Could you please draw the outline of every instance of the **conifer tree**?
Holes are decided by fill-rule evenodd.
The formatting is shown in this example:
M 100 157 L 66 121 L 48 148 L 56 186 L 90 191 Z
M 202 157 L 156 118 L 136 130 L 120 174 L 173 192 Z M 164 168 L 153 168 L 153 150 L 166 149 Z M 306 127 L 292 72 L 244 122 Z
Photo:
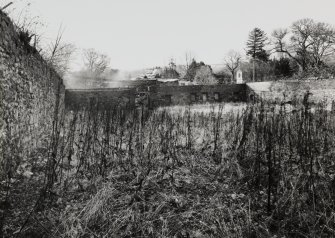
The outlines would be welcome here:
M 249 36 L 248 40 L 246 44 L 247 46 L 247 50 L 246 54 L 252 58 L 253 60 L 253 82 L 255 79 L 255 61 L 258 60 L 266 62 L 269 58 L 268 54 L 264 48 L 266 45 L 267 37 L 265 32 L 258 28 L 254 28 L 249 34 Z

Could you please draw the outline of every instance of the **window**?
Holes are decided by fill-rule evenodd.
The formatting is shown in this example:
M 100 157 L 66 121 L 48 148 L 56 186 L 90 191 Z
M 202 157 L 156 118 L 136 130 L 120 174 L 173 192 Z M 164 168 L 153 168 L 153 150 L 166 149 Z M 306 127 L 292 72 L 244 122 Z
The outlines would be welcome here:
M 207 100 L 207 93 L 202 93 L 202 98 L 203 102 L 206 102 Z
M 240 97 L 240 96 L 239 92 L 233 92 L 232 96 L 233 94 L 232 98 L 233 102 L 239 101 Z
M 191 93 L 191 102 L 195 102 L 196 100 L 196 94 L 195 93 Z
M 164 95 L 164 100 L 167 105 L 170 105 L 172 102 L 172 96 L 170 95 Z
M 219 101 L 220 99 L 220 95 L 217 91 L 216 93 L 215 91 L 214 96 L 215 101 Z

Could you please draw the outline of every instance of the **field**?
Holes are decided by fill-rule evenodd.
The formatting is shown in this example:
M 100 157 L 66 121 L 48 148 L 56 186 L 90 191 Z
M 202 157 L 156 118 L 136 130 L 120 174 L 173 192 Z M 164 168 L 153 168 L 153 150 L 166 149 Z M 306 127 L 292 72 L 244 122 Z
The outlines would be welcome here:
M 80 112 L 68 112 L 57 145 L 58 155 L 54 163 L 48 164 L 44 161 L 30 161 L 31 174 L 21 174 L 21 190 L 23 185 L 31 190 L 24 190 L 29 201 L 23 198 L 7 217 L 8 221 L 7 233 L 33 237 L 331 237 L 335 235 L 335 172 L 334 149 L 335 127 L 334 114 L 320 105 L 314 106 L 314 111 L 307 101 L 292 106 L 295 110 L 286 110 L 285 106 L 263 103 L 249 104 L 227 104 L 184 106 L 161 108 L 151 112 L 137 111 L 124 111 L 116 107 L 103 112 L 88 108 Z M 47 192 L 40 198 L 36 192 L 45 175 Z

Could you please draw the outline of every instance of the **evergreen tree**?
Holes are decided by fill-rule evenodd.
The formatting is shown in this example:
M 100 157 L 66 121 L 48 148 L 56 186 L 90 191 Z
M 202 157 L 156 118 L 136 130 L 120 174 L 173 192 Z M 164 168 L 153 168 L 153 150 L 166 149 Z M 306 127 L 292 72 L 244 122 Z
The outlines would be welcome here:
M 246 44 L 247 46 L 247 50 L 246 54 L 252 57 L 253 61 L 253 81 L 255 81 L 255 61 L 258 60 L 266 62 L 268 61 L 269 57 L 268 53 L 266 52 L 264 48 L 266 44 L 267 38 L 265 32 L 258 28 L 254 28 L 249 34 L 249 38 Z
M 256 59 L 267 62 L 269 58 L 269 56 L 265 50 L 264 48 L 266 44 L 267 38 L 265 32 L 258 28 L 255 28 L 250 32 L 249 37 L 249 38 L 246 44 L 247 44 L 247 55 L 253 57 L 251 58 Z
M 274 67 L 274 72 L 275 76 L 280 77 L 291 77 L 293 74 L 293 70 L 290 64 L 290 59 L 281 57 L 279 60 L 274 59 L 273 61 Z

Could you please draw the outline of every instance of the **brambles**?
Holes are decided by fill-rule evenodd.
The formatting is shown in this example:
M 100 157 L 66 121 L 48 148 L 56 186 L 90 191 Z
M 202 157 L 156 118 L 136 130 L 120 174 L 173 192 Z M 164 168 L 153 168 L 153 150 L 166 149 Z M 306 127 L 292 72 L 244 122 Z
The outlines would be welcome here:
M 200 106 L 190 107 L 161 108 L 155 111 L 125 110 L 114 106 L 103 111 L 97 110 L 94 104 L 81 111 L 67 113 L 59 142 L 58 156 L 54 167 L 56 178 L 49 204 L 44 212 L 49 218 L 50 235 L 61 237 L 82 237 L 86 235 L 101 237 L 270 237 L 276 235 L 280 237 L 328 237 L 334 235 L 334 175 L 335 163 L 332 159 L 334 152 L 334 114 L 320 106 L 309 105 L 307 95 L 304 102 L 295 102 L 292 110 L 288 111 L 285 104 L 260 103 L 252 105 L 244 105 L 234 111 L 226 111 L 222 105 L 213 105 L 209 111 L 200 112 Z
M 106 112 L 102 113 L 87 111 L 78 113 L 83 120 L 77 122 L 82 131 L 75 133 L 77 142 L 74 146 L 73 162 L 78 160 L 77 173 L 86 184 L 79 185 L 86 193 L 95 194 L 93 198 L 79 208 L 75 206 L 63 215 L 69 219 L 62 225 L 65 235 L 75 231 L 79 236 L 89 233 L 108 236 L 144 236 L 148 237 L 181 236 L 215 237 L 226 236 L 244 237 L 249 236 L 265 237 L 276 235 L 301 237 L 319 234 L 326 236 L 333 235 L 334 222 L 331 221 L 334 208 L 334 192 L 332 188 L 334 172 L 333 151 L 334 115 L 318 106 L 312 114 L 309 105 L 294 105 L 297 111 L 289 112 L 282 106 L 261 103 L 248 106 L 232 113 L 222 111 L 222 106 L 213 107 L 207 114 L 187 108 L 176 112 L 168 108 L 155 111 L 143 117 L 142 113 L 135 112 L 116 111 L 106 117 Z M 94 193 L 91 187 L 94 183 Z

